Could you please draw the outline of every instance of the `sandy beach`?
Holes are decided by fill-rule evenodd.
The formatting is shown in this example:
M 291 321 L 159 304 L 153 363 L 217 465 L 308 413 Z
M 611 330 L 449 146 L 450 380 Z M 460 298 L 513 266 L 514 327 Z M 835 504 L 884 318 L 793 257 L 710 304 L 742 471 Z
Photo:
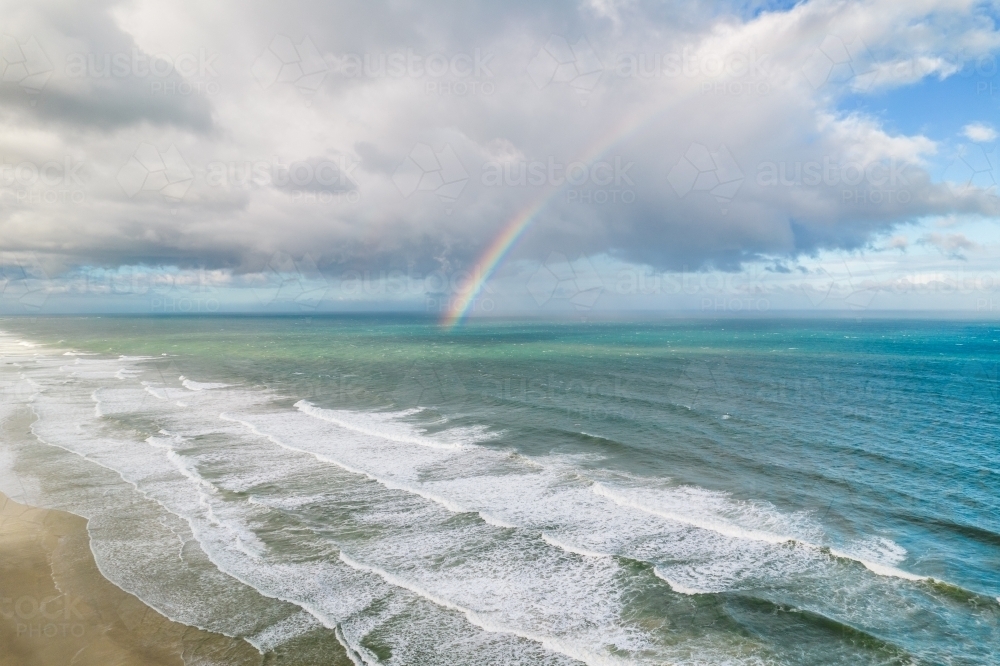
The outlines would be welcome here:
M 111 665 L 262 664 L 264 658 L 245 641 L 215 634 L 173 622 L 105 579 L 100 573 L 91 554 L 85 519 L 64 512 L 39 509 L 19 504 L 0 493 L 0 646 L 0 666 L 107 666 Z

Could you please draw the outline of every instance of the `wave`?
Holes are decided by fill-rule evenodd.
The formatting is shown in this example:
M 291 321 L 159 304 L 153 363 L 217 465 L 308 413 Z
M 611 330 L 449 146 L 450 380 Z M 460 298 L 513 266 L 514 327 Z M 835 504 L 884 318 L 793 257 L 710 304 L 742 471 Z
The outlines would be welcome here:
M 913 664 L 915 659 L 904 649 L 889 639 L 881 637 L 876 633 L 842 621 L 811 609 L 777 602 L 759 597 L 736 593 L 726 594 L 726 612 L 735 622 L 746 630 L 759 631 L 756 620 L 763 619 L 768 630 L 774 631 L 775 620 L 787 630 L 792 631 L 804 641 L 810 640 L 807 631 L 847 638 L 850 647 L 859 646 L 865 650 L 875 652 L 885 656 L 879 663 Z
M 1000 547 L 1000 533 L 985 528 L 954 520 L 935 518 L 924 518 L 925 522 L 938 528 L 955 532 L 965 538 L 971 539 L 990 546 L 996 547 Z
M 705 530 L 715 532 L 728 537 L 754 540 L 772 544 L 782 544 L 796 541 L 793 537 L 778 535 L 746 528 L 700 516 L 685 515 L 645 505 L 632 499 L 617 491 L 613 491 L 603 484 L 596 482 L 591 486 L 594 493 L 601 497 L 605 497 L 622 506 L 631 508 L 663 518 L 670 521 L 693 526 Z
M 689 587 L 682 584 L 670 578 L 657 567 L 653 566 L 653 571 L 655 576 L 667 583 L 671 590 L 679 594 L 690 596 L 702 594 L 711 594 L 716 592 L 715 590 L 701 589 Z
M 144 470 L 137 476 L 129 472 L 129 465 L 111 464 L 124 462 L 125 458 L 119 455 L 109 460 L 98 450 L 89 451 L 76 445 L 78 441 L 62 443 L 55 438 L 44 436 L 39 429 L 46 417 L 38 411 L 38 405 L 30 404 L 36 420 L 28 427 L 35 440 L 44 445 L 61 450 L 114 474 L 138 495 L 154 503 L 167 514 L 180 519 L 187 524 L 209 560 L 220 575 L 234 579 L 268 598 L 285 601 L 276 596 L 267 594 L 247 581 L 229 571 L 213 556 L 210 548 L 206 549 L 199 532 L 198 520 L 190 513 L 183 510 L 143 487 L 152 460 L 145 458 L 142 463 Z M 217 616 L 223 621 L 222 625 L 212 622 L 206 623 L 198 619 L 199 613 L 191 615 L 167 603 L 157 594 L 147 594 L 123 581 L 116 573 L 116 563 L 108 560 L 96 548 L 102 541 L 91 534 L 91 546 L 98 568 L 105 577 L 137 596 L 145 603 L 172 621 L 232 637 L 244 637 L 260 651 L 265 644 L 255 645 L 253 638 L 225 627 L 225 616 Z M 204 488 L 211 488 L 211 484 L 191 473 L 186 465 L 181 464 L 185 477 Z M 167 449 L 167 459 L 176 464 L 181 459 L 173 451 L 171 445 L 161 445 L 154 448 Z M 271 641 L 285 642 L 277 637 L 282 627 L 276 627 L 270 633 Z M 211 583 L 199 574 L 199 584 L 211 590 Z M 181 555 L 178 562 L 187 562 L 183 555 L 184 539 L 175 533 L 181 540 Z M 203 494 L 199 491 L 199 503 L 206 507 Z M 214 523 L 221 526 L 226 524 L 217 518 Z M 233 532 L 231 523 L 228 528 Z
M 568 544 L 555 538 L 550 535 L 543 532 L 540 538 L 545 542 L 568 553 L 579 555 L 585 557 L 614 557 L 610 554 L 594 551 Z
M 218 417 L 223 420 L 241 424 L 256 435 L 266 438 L 276 445 L 287 450 L 311 456 L 319 461 L 335 465 L 351 473 L 363 476 L 391 490 L 396 490 L 405 492 L 415 495 L 439 505 L 455 513 L 468 513 L 480 515 L 484 522 L 497 526 L 507 528 L 514 526 L 488 515 L 483 515 L 473 509 L 465 507 L 455 502 L 428 492 L 414 485 L 399 482 L 393 479 L 381 477 L 331 456 L 291 445 L 269 433 L 259 430 L 253 423 L 222 413 Z
M 822 546 L 798 534 L 774 532 L 746 527 L 740 524 L 718 519 L 697 503 L 702 513 L 690 513 L 692 494 L 704 497 L 712 494 L 700 489 L 693 489 L 682 498 L 686 504 L 687 513 L 668 511 L 642 504 L 610 489 L 607 485 L 598 482 L 591 484 L 591 492 L 611 500 L 620 506 L 641 511 L 671 522 L 719 534 L 727 538 L 757 541 L 772 546 L 789 546 L 806 548 L 816 555 L 825 555 L 859 564 L 878 576 L 924 582 L 926 577 L 910 573 L 879 559 L 863 556 L 850 550 Z M 483 520 L 492 525 L 530 529 L 545 518 L 525 521 L 511 515 L 511 508 L 521 501 L 530 501 L 530 496 L 519 497 L 523 490 L 511 485 L 501 501 L 499 496 L 494 506 L 504 507 L 498 512 L 483 505 L 481 491 L 479 499 L 469 502 L 473 495 L 467 495 L 465 500 L 457 499 L 454 493 L 431 491 L 431 487 L 447 488 L 448 484 L 436 483 L 402 482 L 398 479 L 373 472 L 371 468 L 348 463 L 341 459 L 329 458 L 347 470 L 363 474 L 389 488 L 405 491 L 432 501 L 456 513 L 478 513 Z M 571 553 L 619 555 L 644 561 L 657 566 L 657 558 L 644 557 L 621 552 L 613 548 L 610 552 L 570 544 L 566 539 L 546 530 L 543 538 L 549 545 Z M 686 592 L 701 593 L 722 591 L 735 582 L 701 588 L 679 582 L 659 568 L 659 574 L 672 588 Z M 757 511 L 756 519 L 775 523 L 775 515 L 762 515 Z M 385 437 L 366 428 L 353 428 L 352 430 Z M 747 519 L 746 508 L 731 503 L 726 509 L 740 508 Z M 477 490 L 484 490 L 482 483 L 491 481 L 482 477 L 477 483 Z M 390 441 L 407 442 L 408 438 L 388 437 Z M 716 557 L 725 557 L 725 551 L 717 551 Z
M 786 544 L 800 545 L 813 550 L 827 553 L 838 558 L 862 564 L 866 568 L 877 575 L 904 579 L 912 581 L 927 581 L 929 577 L 911 573 L 890 565 L 843 550 L 819 545 L 791 536 L 744 528 L 737 525 L 700 516 L 683 515 L 640 503 L 599 483 L 595 483 L 592 487 L 595 493 L 608 498 L 621 505 L 662 517 L 667 520 L 686 524 L 733 538 L 759 541 L 773 545 Z M 900 547 L 892 542 L 892 547 L 897 551 Z
M 189 397 L 191 393 L 179 389 L 162 385 L 154 386 L 151 382 L 143 381 L 141 383 L 145 392 L 162 401 L 169 401 L 178 398 Z M 180 402 L 176 404 L 183 406 Z
M 741 571 L 774 577 L 781 569 L 762 570 L 756 557 L 798 558 L 807 550 L 812 561 L 859 563 L 875 575 L 925 583 L 928 590 L 956 595 L 931 579 L 898 569 L 906 552 L 889 540 L 869 540 L 833 548 L 822 546 L 822 529 L 800 516 L 779 514 L 773 507 L 737 502 L 725 494 L 692 487 L 667 487 L 659 480 L 629 479 L 635 486 L 619 487 L 620 478 L 609 482 L 607 473 L 584 468 L 569 455 L 521 457 L 479 443 L 491 438 L 485 428 L 457 428 L 430 435 L 404 420 L 420 411 L 364 412 L 323 409 L 301 399 L 293 410 L 278 411 L 265 393 L 201 390 L 190 394 L 191 408 L 182 412 L 160 401 L 159 408 L 181 422 L 189 415 L 194 434 L 218 434 L 210 422 L 220 420 L 241 426 L 224 430 L 226 437 L 240 428 L 282 449 L 304 455 L 375 482 L 384 488 L 424 499 L 453 513 L 478 515 L 489 527 L 520 530 L 556 550 L 587 558 L 628 558 L 651 565 L 653 575 L 679 594 L 697 595 L 739 588 Z M 531 640 L 561 654 L 593 664 L 612 656 L 529 626 L 513 626 L 504 618 L 471 610 L 440 589 L 356 553 L 346 556 L 341 548 L 340 561 L 460 614 L 478 628 Z M 235 522 L 215 509 L 237 502 L 256 506 L 255 498 L 229 498 L 199 473 L 196 463 L 180 451 L 185 439 L 171 430 L 146 440 L 151 447 L 165 449 L 165 459 L 195 487 L 204 517 L 222 530 L 213 539 L 225 541 L 262 567 L 267 548 L 242 518 Z M 90 393 L 95 419 L 144 408 L 140 396 L 147 394 L 167 402 L 178 389 L 142 384 L 134 387 L 131 406 L 113 390 L 99 386 Z M 343 639 L 355 663 L 370 663 L 374 658 L 328 613 L 315 608 L 307 612 Z M 306 608 L 310 603 L 238 572 L 232 576 L 266 595 Z M 683 566 L 703 566 L 703 572 L 731 567 L 705 588 L 693 583 L 697 577 L 674 575 Z M 131 372 L 112 373 L 96 366 L 66 368 L 85 377 L 130 380 L 138 376 Z M 302 627 L 290 618 L 286 624 L 254 638 L 266 648 L 285 631 L 298 631 Z M 664 549 L 679 538 L 687 540 L 684 551 Z M 764 544 L 743 552 L 741 542 Z M 492 540 L 509 538 L 486 529 Z M 294 514 L 299 508 L 290 503 L 281 508 Z M 213 559 L 222 572 L 233 566 Z M 673 553 L 691 557 L 667 562 Z M 252 411 L 257 404 L 267 404 L 266 409 Z M 258 506 L 278 506 L 269 500 Z M 218 546 L 203 545 L 207 553 Z
M 338 641 L 344 648 L 351 662 L 356 666 L 366 666 L 369 664 L 375 664 L 379 663 L 375 655 L 371 655 L 367 659 L 348 642 L 339 623 L 334 629 L 335 636 Z
M 861 556 L 849 550 L 822 546 L 800 535 L 749 528 L 733 522 L 719 519 L 703 501 L 691 504 L 691 499 L 708 498 L 717 503 L 722 499 L 718 495 L 696 488 L 686 489 L 676 501 L 686 504 L 687 513 L 641 502 L 619 490 L 614 490 L 601 482 L 593 482 L 590 488 L 593 493 L 623 507 L 639 511 L 672 522 L 719 534 L 727 538 L 756 541 L 774 546 L 787 545 L 803 547 L 817 553 L 826 553 L 837 558 L 858 563 L 876 575 L 922 582 L 928 578 L 908 572 L 883 561 Z M 429 490 L 426 483 L 407 483 L 326 455 L 327 460 L 349 471 L 365 475 L 389 488 L 406 491 L 434 502 L 456 513 L 476 513 L 489 524 L 504 527 L 532 528 L 532 524 L 502 516 L 510 510 L 498 512 Z M 348 419 L 364 420 L 373 416 L 365 413 L 339 412 L 337 417 L 332 417 L 329 410 L 321 410 L 301 400 L 296 406 L 302 412 L 359 433 L 399 443 L 412 443 L 416 441 L 426 445 L 427 439 L 400 435 L 400 430 L 376 429 L 351 423 Z M 379 413 L 375 418 L 382 422 L 409 415 L 409 412 Z M 768 522 L 781 521 L 773 512 L 761 514 L 758 509 L 756 519 Z M 726 510 L 741 510 L 746 519 L 747 508 L 731 504 Z M 556 547 L 563 542 L 549 532 L 550 544 Z M 699 506 L 701 513 L 690 513 L 691 506 Z M 679 589 L 694 589 L 675 581 Z M 308 450 L 291 447 L 302 453 Z M 509 496 L 504 503 L 508 503 L 514 498 Z M 656 566 L 656 560 L 646 560 Z M 586 548 L 582 549 L 588 552 L 598 552 Z
M 569 641 L 518 629 L 500 623 L 486 615 L 461 606 L 449 600 L 439 596 L 403 578 L 378 567 L 363 563 L 341 550 L 340 560 L 355 569 L 376 575 L 390 584 L 407 590 L 437 605 L 463 614 L 471 624 L 489 632 L 509 634 L 538 643 L 552 651 L 593 666 L 623 666 L 631 662 L 603 653 L 599 653 Z
M 230 384 L 222 383 L 198 382 L 188 379 L 181 375 L 179 379 L 184 387 L 192 391 L 198 391 L 219 389 L 233 386 Z
M 806 544 L 812 548 L 816 548 L 822 551 L 829 552 L 832 556 L 849 561 L 859 563 L 872 572 L 880 576 L 891 577 L 917 582 L 922 582 L 931 581 L 930 577 L 911 573 L 898 568 L 894 566 L 863 558 L 844 551 L 828 547 L 818 547 L 811 544 Z
M 713 519 L 710 515 L 686 514 L 644 504 L 599 482 L 594 482 L 590 489 L 597 495 L 606 498 L 621 506 L 641 511 L 669 521 L 717 533 L 730 538 L 757 540 L 771 545 L 798 544 L 828 553 L 839 558 L 858 561 L 875 574 L 919 581 L 927 578 L 903 571 L 889 564 L 868 558 L 860 557 L 850 551 L 822 547 L 796 536 L 747 528 L 735 523 Z M 302 413 L 357 433 L 394 442 L 412 444 L 459 452 L 476 441 L 476 437 L 467 438 L 465 442 L 446 442 L 417 434 L 412 427 L 399 424 L 398 420 L 414 414 L 420 410 L 384 413 L 362 413 L 321 409 L 301 399 L 294 406 Z M 430 491 L 425 484 L 404 482 L 400 479 L 384 476 L 330 455 L 317 455 L 311 450 L 289 445 L 284 441 L 254 427 L 247 421 L 234 419 L 258 434 L 266 436 L 273 442 L 290 450 L 316 455 L 318 459 L 335 464 L 350 472 L 364 475 L 388 488 L 413 494 L 436 503 L 455 513 L 474 513 L 490 525 L 503 528 L 528 527 L 520 521 L 506 519 L 489 510 L 464 503 L 452 497 Z M 547 542 L 568 552 L 598 552 L 586 548 L 566 547 L 563 541 L 548 533 Z M 100 401 L 96 390 L 94 394 L 96 415 L 100 416 Z M 144 389 L 160 398 L 168 397 L 147 385 Z M 674 585 L 685 586 L 674 581 Z
M 464 448 L 461 442 L 443 442 L 432 438 L 416 435 L 410 429 L 394 424 L 392 420 L 418 413 L 422 408 L 413 409 L 397 412 L 355 412 L 331 410 L 320 408 L 305 400 L 301 400 L 293 404 L 299 411 L 309 416 L 329 422 L 341 427 L 358 433 L 390 440 L 395 442 L 415 444 L 434 448 L 456 450 Z
M 144 603 L 152 608 L 171 621 L 190 626 L 203 630 L 222 634 L 232 638 L 239 638 L 237 634 L 218 627 L 203 624 L 173 612 L 156 599 L 123 585 L 98 552 L 94 551 L 93 535 L 91 535 L 91 550 L 99 570 L 104 577 L 122 587 L 136 596 Z M 193 527 L 190 517 L 177 512 L 161 500 L 143 492 L 137 482 L 126 477 L 120 470 L 84 453 L 43 438 L 35 429 L 35 424 L 41 418 L 32 405 L 36 421 L 30 426 L 30 430 L 37 441 L 44 444 L 81 458 L 106 470 L 117 475 L 121 480 L 133 488 L 135 492 L 154 502 L 164 510 L 173 515 L 186 521 Z

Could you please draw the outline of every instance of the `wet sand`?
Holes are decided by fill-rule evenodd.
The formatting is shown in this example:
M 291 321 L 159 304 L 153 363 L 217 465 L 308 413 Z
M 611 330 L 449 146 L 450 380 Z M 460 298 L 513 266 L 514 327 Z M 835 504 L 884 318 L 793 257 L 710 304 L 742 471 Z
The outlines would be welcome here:
M 265 658 L 246 642 L 173 622 L 105 579 L 98 569 L 91 554 L 85 519 L 64 512 L 33 508 L 15 502 L 0 493 L 0 666 L 99 666 L 228 664 L 252 666 L 265 663 Z

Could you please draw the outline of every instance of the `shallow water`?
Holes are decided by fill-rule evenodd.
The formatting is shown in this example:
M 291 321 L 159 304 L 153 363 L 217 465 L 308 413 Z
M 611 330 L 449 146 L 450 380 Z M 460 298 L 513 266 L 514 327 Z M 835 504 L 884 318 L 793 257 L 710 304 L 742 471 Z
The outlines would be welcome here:
M 341 642 L 358 664 L 509 663 L 983 664 L 1000 662 L 1000 329 L 986 322 L 718 321 L 593 324 L 475 323 L 446 335 L 432 322 L 405 318 L 218 318 L 49 318 L 0 320 L 3 443 L 0 447 L 0 490 L 20 500 L 88 516 L 96 558 L 107 577 L 176 620 L 248 639 L 264 652 L 301 640 Z

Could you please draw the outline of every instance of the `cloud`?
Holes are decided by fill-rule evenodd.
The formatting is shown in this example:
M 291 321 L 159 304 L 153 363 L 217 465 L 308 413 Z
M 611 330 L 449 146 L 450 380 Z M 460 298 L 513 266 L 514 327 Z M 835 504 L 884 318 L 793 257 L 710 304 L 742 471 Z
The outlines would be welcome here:
M 168 51 L 151 52 L 143 49 L 132 35 L 122 29 L 115 17 L 116 3 L 97 0 L 79 2 L 3 3 L 7 44 L 23 40 L 23 50 L 30 46 L 28 64 L 42 70 L 38 81 L 36 94 L 24 96 L 25 81 L 16 82 L 7 75 L 0 87 L 0 105 L 22 123 L 35 123 L 46 126 L 58 123 L 67 133 L 81 127 L 109 131 L 136 124 L 172 125 L 203 134 L 212 128 L 211 104 L 206 93 L 218 73 L 214 68 L 217 55 L 205 49 L 186 51 L 176 47 Z
M 139 265 L 263 270 L 276 253 L 314 257 L 317 270 L 456 269 L 472 265 L 509 222 L 533 211 L 533 224 L 511 253 L 511 260 L 607 256 L 664 270 L 706 267 L 732 269 L 747 261 L 861 247 L 923 216 L 1000 213 L 996 197 L 972 175 L 956 190 L 933 177 L 940 145 L 928 136 L 898 132 L 875 116 L 840 111 L 842 98 L 956 73 L 955 52 L 993 55 L 1000 39 L 979 4 L 957 0 L 774 3 L 703 5 L 633 1 L 449 6 L 409 2 L 348 5 L 315 1 L 280 7 L 179 1 L 167 10 L 153 2 L 45 2 L 4 4 L 4 31 L 20 46 L 35 40 L 52 66 L 51 76 L 30 91 L 15 78 L 0 85 L 0 231 L 6 249 L 45 255 L 63 267 Z M 985 137 L 986 126 L 969 125 L 967 138 Z
M 907 237 L 900 235 L 891 237 L 886 244 L 886 248 L 903 250 L 905 251 L 909 244 Z
M 996 130 L 991 126 L 981 123 L 972 123 L 963 127 L 963 135 L 971 141 L 978 143 L 988 143 L 994 141 L 998 135 Z
M 979 244 L 969 239 L 963 234 L 959 233 L 951 234 L 927 233 L 920 238 L 918 242 L 934 247 L 939 250 L 942 254 L 952 258 L 963 260 L 965 259 L 964 251 L 969 250 L 974 250 L 980 248 Z

